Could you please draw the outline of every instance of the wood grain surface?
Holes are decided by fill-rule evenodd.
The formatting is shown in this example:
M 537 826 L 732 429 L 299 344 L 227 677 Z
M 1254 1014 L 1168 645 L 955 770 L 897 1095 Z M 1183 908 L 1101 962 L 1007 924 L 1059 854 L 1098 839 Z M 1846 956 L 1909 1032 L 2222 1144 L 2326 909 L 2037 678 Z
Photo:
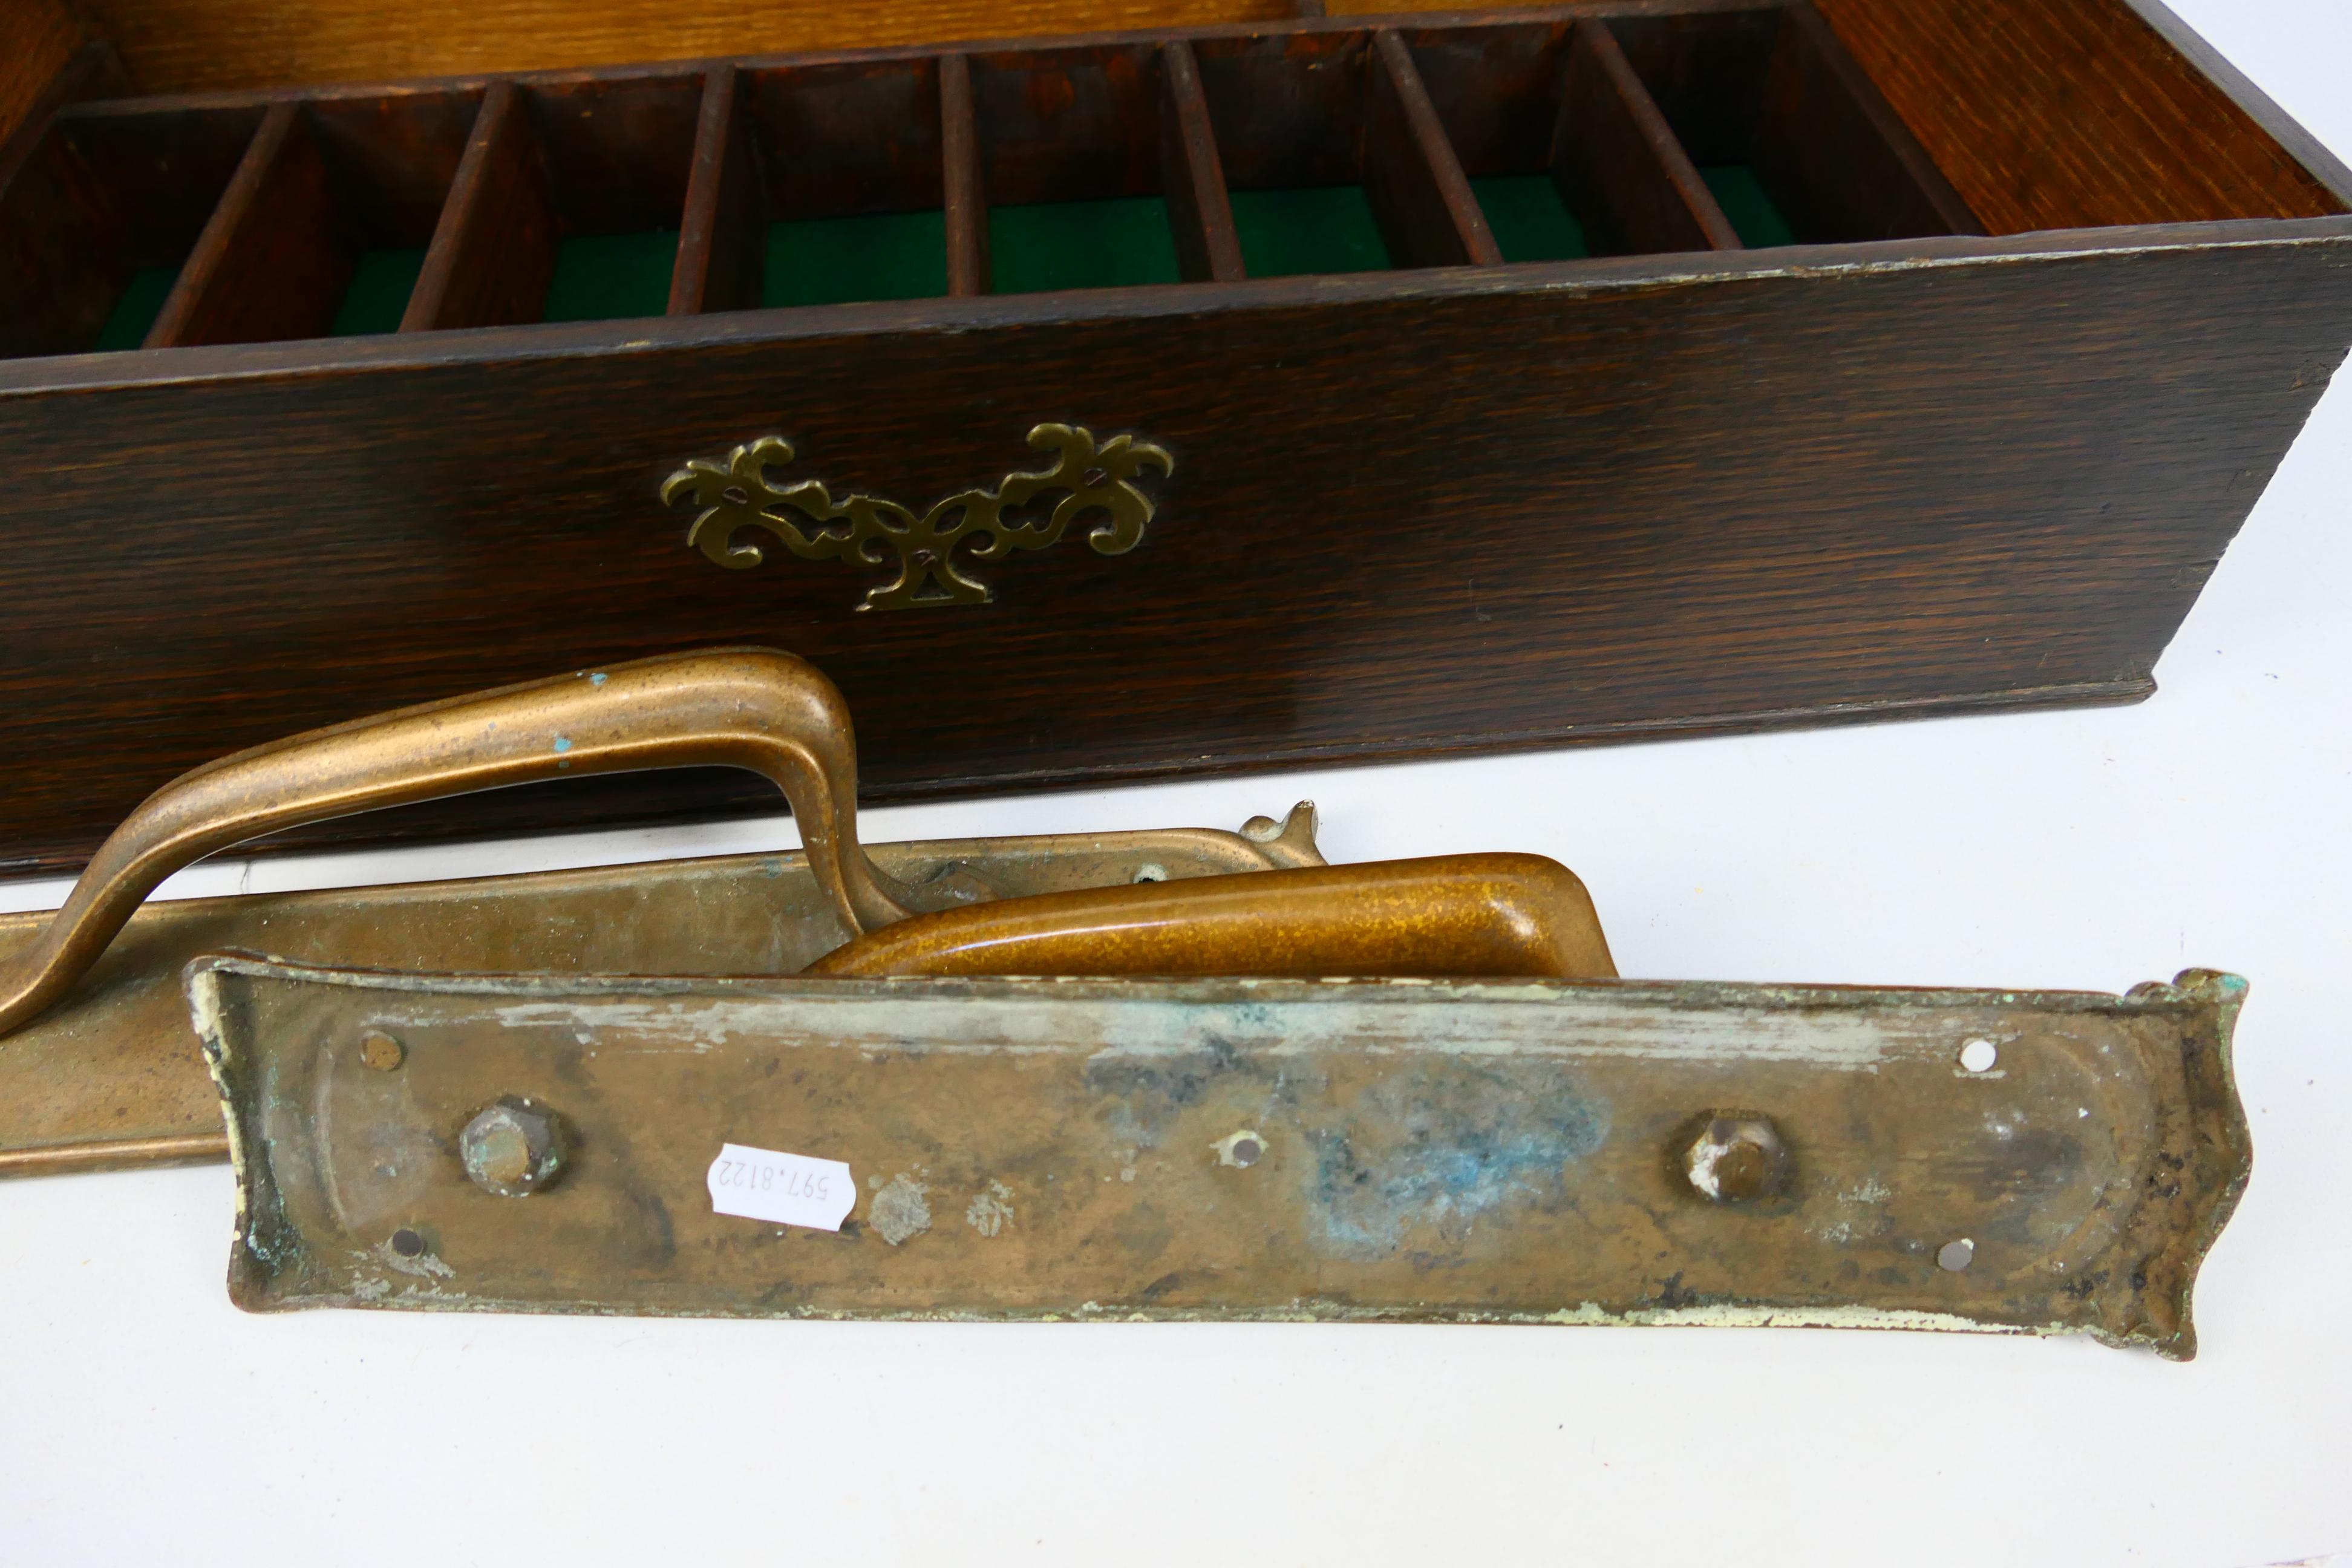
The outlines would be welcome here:
M 554 268 L 560 230 L 541 146 L 519 91 L 509 82 L 494 82 L 485 93 L 399 330 L 409 332 L 535 321 L 540 318 Z
M 1246 273 L 1208 108 L 1201 88 L 1197 63 L 1189 43 L 1178 39 L 1163 52 L 1161 122 L 1161 185 L 1182 276 L 1189 281 L 1238 282 Z
M 760 305 L 769 205 L 758 170 L 743 73 L 723 63 L 710 70 L 705 82 L 667 311 L 674 315 L 752 308 Z
M 94 344 L 118 297 L 137 268 L 180 266 L 202 234 L 267 110 L 258 105 L 179 107 L 129 115 L 90 111 L 51 122 L 0 198 L 0 355 L 74 353 Z
M 810 656 L 848 693 L 873 798 L 2024 703 L 2144 696 L 2151 666 L 2340 359 L 2352 310 L 2352 222 L 2261 248 L 2223 229 L 2118 236 L 2115 251 L 1958 237 L 1867 247 L 1723 254 L 1663 285 L 1651 258 L 1116 290 L 1082 315 L 1054 295 L 698 317 L 350 343 L 329 363 L 297 345 L 179 350 L 172 363 L 205 392 L 126 381 L 103 360 L 19 361 L 0 368 L 0 462 L 16 478 L 1 539 L 0 735 L 14 866 L 69 865 L 150 788 L 213 755 L 303 728 L 519 679 L 700 644 L 766 642 Z M 856 611 L 877 574 L 786 557 L 729 573 L 693 551 L 655 492 L 672 468 L 766 432 L 792 437 L 802 474 L 920 506 L 1028 462 L 1023 434 L 1040 418 L 1148 435 L 1178 459 L 1141 545 L 1118 558 L 1065 545 L 980 568 L 994 604 L 880 615 Z M 409 820 L 412 831 L 572 826 L 772 806 L 764 788 L 666 776 L 528 798 L 510 791 Z M 140 452 L 135 489 L 91 453 Z
M 1579 218 L 1596 255 L 1740 248 L 1740 241 L 1645 86 L 1629 64 L 1612 30 L 1589 22 L 1576 27 L 1567 58 L 1551 171 L 1562 201 Z
M 960 298 L 984 295 L 991 291 L 988 200 L 979 134 L 975 121 L 968 57 L 952 53 L 940 59 L 941 176 L 942 180 L 948 294 Z
M 144 347 L 157 348 L 324 336 L 351 279 L 357 258 L 335 203 L 329 167 L 305 111 L 296 104 L 271 107 L 149 332 Z
M 984 0 L 892 0 L 883 5 L 844 5 L 834 0 L 709 0 L 688 7 L 646 0 L 410 0 L 394 8 L 368 0 L 96 0 L 88 9 L 121 50 L 139 89 L 154 93 L 585 67 L 643 59 L 685 59 L 1285 18 L 1292 14 L 1286 0 L 1027 0 L 1009 5 Z
M 2340 200 L 2279 149 L 2250 113 L 2189 61 L 2127 0 L 1819 0 L 1822 11 L 1985 223 L 1997 232 L 2252 216 L 2310 216 L 2344 210 Z M 393 11 L 357 0 L 95 0 L 89 9 L 143 92 L 161 93 L 587 67 L 634 59 L 691 58 L 1282 19 L 1293 13 L 1281 0 L 1037 0 L 1012 8 L 963 0 L 896 0 L 888 5 L 848 7 L 802 0 L 719 0 L 687 10 L 628 0 L 585 5 L 555 0 L 414 0 Z M 24 0 L 29 61 L 0 78 L 0 117 L 17 75 L 47 82 L 63 60 L 51 0 Z M 1455 8 L 1438 0 L 1385 0 L 1332 10 L 1407 14 Z M 2192 140 L 2174 134 L 2176 119 L 2199 128 Z M 2050 136 L 2052 126 L 2088 134 Z
M 1821 11 L 1990 232 L 2263 216 L 2292 218 L 2341 213 L 2344 203 L 2266 135 L 2252 115 L 2168 44 L 2126 0 L 1815 0 Z M 2084 134 L 2052 134 L 2060 126 L 2080 128 Z
M 425 248 L 433 237 L 476 120 L 482 95 L 478 89 L 463 87 L 376 97 L 329 98 L 303 106 L 330 164 L 337 204 L 352 242 L 364 248 Z
M 1778 9 L 1630 16 L 1614 21 L 1608 29 L 1685 153 L 1697 165 L 1748 165 L 1797 237 L 1812 243 L 1983 232 L 1969 208 L 1811 5 L 1797 0 Z
M 1765 68 L 1762 98 L 1746 153 L 1800 237 L 1819 240 L 1863 240 L 1943 233 L 1983 233 L 1974 215 L 1811 5 L 1799 0 L 1788 7 Z
M 89 41 L 80 22 L 61 0 L 10 0 L 0 11 L 0 146 L 43 105 L 54 82 Z
M 1391 29 L 1375 34 L 1375 48 L 1368 58 L 1363 134 L 1365 191 L 1393 265 L 1405 266 L 1498 265 L 1503 259 L 1414 65 L 1411 50 Z
M 399 335 L 0 362 L 0 459 L 13 481 L 0 535 L 1 868 L 70 865 L 150 787 L 220 752 L 330 721 L 597 661 L 722 642 L 772 642 L 815 658 L 856 702 L 876 798 L 2147 694 L 2152 664 L 2346 350 L 2352 219 L 2278 220 L 2268 187 L 2148 163 L 2154 205 L 2260 220 L 2007 239 L 1933 237 L 1975 221 L 1904 124 L 1901 73 L 1875 85 L 1806 12 L 1727 0 L 1615 0 L 1380 28 L 1319 20 L 997 47 L 631 68 L 361 90 L 113 102 L 61 112 L 0 199 L 0 346 L 32 354 L 87 346 L 134 270 L 188 266 L 159 331 L 171 341 L 317 331 L 333 271 L 359 247 L 432 244 Z M 1047 420 L 1158 441 L 1178 459 L 1141 545 L 1111 557 L 1083 543 L 976 565 L 992 604 L 861 614 L 875 572 L 778 553 L 751 572 L 717 568 L 655 499 L 665 474 L 764 434 L 796 444 L 793 473 L 914 508 L 1033 464 L 1026 432 Z M 1493 261 L 1469 177 L 1551 168 L 1598 249 L 1668 255 L 1244 281 L 1224 191 L 1358 184 L 1395 263 Z M 989 297 L 988 205 L 1167 196 L 1181 270 L 1207 284 Z M 764 222 L 945 208 L 950 299 L 748 311 Z M 754 784 L 663 778 L 525 791 L 317 832 L 312 841 L 657 819 L 770 803 Z M 572 241 L 683 231 L 662 318 L 533 326 Z M 2204 100 L 2127 73 L 2053 107 L 2043 141 L 2124 170 L 2138 139 L 2189 148 L 2220 121 Z M 1743 164 L 1804 244 L 1744 252 L 1698 167 Z M 1955 104 L 2006 102 L 1979 75 L 2021 39 L 1994 27 L 1943 81 Z M 266 330 L 190 331 L 202 307 L 278 312 Z M 2284 125 L 2257 102 L 2238 129 L 2285 161 Z M 2099 184 L 2063 182 L 2052 223 L 2098 211 Z

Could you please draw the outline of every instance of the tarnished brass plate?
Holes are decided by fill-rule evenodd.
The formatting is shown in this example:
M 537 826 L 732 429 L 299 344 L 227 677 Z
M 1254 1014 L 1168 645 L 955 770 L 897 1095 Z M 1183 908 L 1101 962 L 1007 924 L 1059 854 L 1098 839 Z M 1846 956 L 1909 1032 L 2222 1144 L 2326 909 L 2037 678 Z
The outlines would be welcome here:
M 1087 541 L 1101 555 L 1121 555 L 1139 544 L 1156 506 L 1134 482 L 1150 470 L 1172 475 L 1174 461 L 1164 448 L 1123 433 L 1100 443 L 1083 426 L 1042 422 L 1028 433 L 1029 446 L 1055 454 L 1051 467 L 1005 474 L 993 488 L 964 489 L 932 504 L 920 518 L 898 502 L 852 491 L 836 500 L 824 482 L 809 479 L 779 485 L 768 472 L 793 461 L 791 443 L 772 435 L 737 446 L 719 460 L 694 458 L 667 478 L 658 493 L 666 507 L 687 496 L 699 508 L 686 542 L 715 563 L 737 571 L 759 565 L 766 557 L 761 546 L 739 536 L 760 530 L 783 543 L 793 556 L 871 568 L 896 561 L 897 578 L 869 590 L 858 610 L 887 610 L 989 603 L 993 593 L 954 560 L 960 548 L 975 563 L 1001 562 L 1013 551 L 1050 549 L 1081 518 L 1090 522 Z
M 2199 971 L 2125 996 L 1607 982 L 629 979 L 369 974 L 215 957 L 191 966 L 190 1001 L 229 1113 L 241 1198 L 230 1285 L 240 1305 L 898 1318 L 1095 1318 L 1808 1324 L 2085 1333 L 2189 1356 L 2192 1275 L 2245 1181 L 2251 1153 L 2227 1053 L 2243 981 Z M 840 1233 L 717 1215 L 706 1176 L 726 1143 L 848 1163 L 858 1199 Z M 527 1197 L 496 1196 L 468 1173 L 462 1131 L 501 1102 L 561 1121 L 563 1166 Z
M 179 973 L 198 954 L 233 949 L 350 967 L 733 974 L 791 973 L 851 938 L 801 851 L 408 885 L 186 900 L 143 906 L 71 993 L 51 1011 L 0 1042 L 0 1176 L 226 1159 L 219 1108 L 190 1034 Z M 888 874 L 919 887 L 965 879 L 1000 897 L 1320 864 L 1311 805 L 1301 804 L 1282 826 L 1258 817 L 1242 833 L 1188 828 L 869 845 L 872 859 Z M 53 917 L 39 913 L 0 916 L 0 960 L 31 946 Z

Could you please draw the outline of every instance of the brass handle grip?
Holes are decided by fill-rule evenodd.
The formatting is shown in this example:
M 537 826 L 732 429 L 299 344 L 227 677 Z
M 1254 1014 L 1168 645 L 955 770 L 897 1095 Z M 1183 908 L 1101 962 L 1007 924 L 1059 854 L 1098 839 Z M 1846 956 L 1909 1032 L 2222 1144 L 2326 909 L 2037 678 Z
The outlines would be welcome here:
M 1588 892 L 1575 874 L 1547 858 L 1524 854 L 1481 854 L 1220 876 L 1040 895 L 916 916 L 836 949 L 803 972 L 810 975 L 1035 975 L 1543 976 L 1612 977 L 1617 973 Z
M 151 795 L 105 842 L 41 937 L 0 970 L 0 1036 L 13 1031 L 54 1003 L 99 956 L 145 898 L 168 875 L 210 854 L 268 833 L 371 810 L 541 780 L 680 766 L 744 767 L 774 780 L 792 805 L 814 873 L 851 931 L 863 932 L 907 917 L 906 889 L 870 863 L 855 837 L 856 752 L 851 719 L 840 692 L 816 668 L 787 652 L 747 647 L 657 658 L 429 703 L 291 737 L 221 759 L 187 773 Z

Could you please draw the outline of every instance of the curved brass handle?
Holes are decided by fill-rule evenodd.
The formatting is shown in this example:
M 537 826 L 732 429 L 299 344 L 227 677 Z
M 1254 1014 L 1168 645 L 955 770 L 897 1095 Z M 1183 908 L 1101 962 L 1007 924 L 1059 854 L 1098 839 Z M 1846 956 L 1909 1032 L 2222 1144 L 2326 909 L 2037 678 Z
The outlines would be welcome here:
M 0 970 L 0 1036 L 9 1033 L 47 1008 L 95 961 L 152 889 L 173 871 L 232 845 L 278 830 L 394 805 L 547 779 L 681 766 L 737 766 L 762 773 L 779 784 L 792 805 L 814 873 L 852 931 L 866 931 L 908 916 L 908 889 L 870 864 L 855 838 L 856 752 L 851 719 L 840 692 L 814 667 L 786 652 L 748 647 L 646 659 L 430 703 L 316 731 L 226 757 L 184 774 L 150 796 L 105 842 L 40 938 Z
M 1588 892 L 1575 874 L 1547 858 L 1525 854 L 1481 854 L 1248 873 L 1041 895 L 917 916 L 836 949 L 803 971 L 812 976 L 966 975 L 1615 976 L 1616 971 Z

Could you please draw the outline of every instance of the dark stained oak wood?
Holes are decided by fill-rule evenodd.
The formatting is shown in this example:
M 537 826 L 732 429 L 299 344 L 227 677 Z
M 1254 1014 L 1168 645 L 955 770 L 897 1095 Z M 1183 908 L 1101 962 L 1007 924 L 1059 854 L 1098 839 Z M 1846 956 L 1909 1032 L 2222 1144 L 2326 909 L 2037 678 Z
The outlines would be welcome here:
M 1161 113 L 1161 175 L 1168 212 L 1182 276 L 1188 280 L 1228 282 L 1243 279 L 1246 273 L 1214 135 L 1191 44 L 1178 38 L 1160 50 L 1163 92 Z
M 1981 226 L 1808 0 L 1792 0 L 1786 9 L 1766 70 L 1760 110 L 1748 150 L 1748 160 L 1800 239 L 1823 241 L 1857 241 L 1929 235 L 1982 233 Z
M 1378 31 L 1368 62 L 1363 142 L 1365 190 L 1393 265 L 1407 267 L 1501 264 L 1502 257 L 1404 43 L 1393 30 Z
M 757 307 L 761 300 L 767 211 L 751 130 L 752 114 L 743 101 L 743 76 L 730 63 L 715 66 L 706 78 L 667 310 L 672 316 Z
M 0 461 L 16 478 L 0 593 L 18 611 L 0 649 L 9 844 L 19 865 L 69 861 L 157 783 L 215 754 L 297 729 L 484 686 L 666 649 L 746 640 L 798 648 L 840 682 L 858 715 L 864 780 L 876 800 L 1336 760 L 2145 695 L 2151 665 L 2342 356 L 2352 310 L 2352 220 L 2287 245 L 2249 247 L 2225 228 L 2122 233 L 2110 249 L 1967 237 L 1676 259 L 1672 287 L 1645 258 L 1519 268 L 1508 290 L 1473 268 L 1119 290 L 1082 316 L 1061 296 L 1010 296 L 373 341 L 304 372 L 299 344 L 179 351 L 173 374 L 213 377 L 205 400 L 168 399 L 81 360 L 0 365 Z M 857 613 L 880 574 L 784 556 L 744 573 L 713 567 L 654 494 L 676 464 L 770 430 L 793 437 L 800 473 L 917 505 L 1034 462 L 1022 434 L 1048 416 L 1150 435 L 1178 457 L 1142 544 L 1108 558 L 1077 542 L 979 568 L 996 602 L 956 610 Z M 527 801 L 493 797 L 409 818 L 410 832 L 605 823 L 774 805 L 763 788 L 657 777 Z M 135 500 L 82 453 L 133 447 L 151 456 Z
M 1192 45 L 1227 184 L 1240 190 L 1355 184 L 1361 179 L 1364 62 L 1370 35 L 1360 29 L 1339 31 L 1328 24 L 1298 23 L 1296 31 L 1264 30 L 1240 36 L 1194 37 Z
M 1550 169 L 1562 200 L 1580 220 L 1590 249 L 1596 255 L 1740 248 L 1740 242 L 1605 23 L 1588 21 L 1575 26 L 1569 47 Z
M 1859 241 L 1981 231 L 1969 209 L 1805 0 L 1775 9 L 1626 17 L 1609 23 L 1609 31 L 1682 148 L 1696 163 L 1748 164 L 1798 239 L 1810 242 Z
M 986 194 L 972 97 L 969 62 L 962 54 L 950 54 L 940 59 L 939 69 L 948 291 L 951 298 L 965 298 L 990 293 L 992 286 Z
M 327 163 L 304 110 L 294 104 L 278 104 L 267 111 L 249 148 L 146 337 L 145 347 L 159 348 L 320 336 L 329 330 L 358 258 L 338 211 Z
M 1931 129 L 1930 152 L 1961 184 L 2023 177 L 2041 208 L 2037 223 L 2007 207 L 1996 230 L 2223 217 L 2325 216 L 2352 199 L 2352 175 L 2153 0 L 1821 0 L 1823 9 L 1908 123 Z M 1204 0 L 1160 7 L 1112 0 L 959 12 L 964 22 L 924 6 L 828 7 L 783 18 L 767 0 L 738 0 L 690 15 L 544 0 L 504 5 L 488 20 L 473 0 L 435 0 L 392 30 L 365 5 L 326 13 L 344 34 L 322 32 L 316 7 L 289 11 L 274 0 L 109 0 L 140 80 L 152 89 L 267 94 L 252 84 L 300 80 L 336 84 L 469 71 L 552 71 L 650 55 L 714 57 L 753 47 L 812 50 L 1076 27 L 1231 31 L 1218 24 L 1290 16 L 1289 6 L 1263 0 Z M 1620 17 L 1665 11 L 1769 11 L 1773 0 L 1590 0 L 1518 13 L 1539 20 L 1580 12 Z M 1365 25 L 1356 16 L 1257 23 L 1253 32 L 1299 37 Z M 625 47 L 635 24 L 659 26 L 660 49 Z M 1421 0 L 1399 12 L 1454 12 L 1452 0 Z M 2090 150 L 2108 136 L 2124 138 L 2111 157 Z M 287 47 L 318 67 L 293 68 Z M 2184 115 L 2200 134 L 2177 137 Z
M 308 119 L 330 166 L 341 212 L 354 243 L 369 250 L 425 248 L 432 239 L 478 110 L 480 89 L 457 86 L 372 97 L 353 95 L 317 99 L 305 103 Z
M 1539 174 L 1549 169 L 1559 108 L 1559 87 L 1572 21 L 1555 18 L 1506 21 L 1476 29 L 1438 26 L 1401 29 L 1434 110 L 1459 163 L 1468 176 Z
M 11 113 L 0 108 L 0 189 L 5 189 L 39 144 L 53 115 L 63 107 L 88 100 L 122 96 L 132 90 L 115 50 L 105 43 L 89 43 L 66 58 L 47 82 Z M 0 47 L 7 41 L 0 37 Z
M 937 55 L 908 58 L 759 65 L 743 68 L 758 89 L 756 134 L 767 174 L 772 206 L 782 220 L 941 208 L 940 90 Z
M 67 105 L 130 90 L 120 58 L 110 44 L 92 40 L 62 0 L 27 0 L 0 14 L 0 355 L 70 351 L 91 342 L 129 271 L 110 234 L 118 226 L 89 210 L 119 199 L 78 163 L 57 132 L 53 117 Z
M 679 229 L 705 95 L 703 71 L 657 67 L 629 73 L 586 73 L 531 80 L 523 96 L 544 155 L 552 199 L 566 236 L 597 236 Z
M 1695 163 L 1707 165 L 1745 163 L 1763 102 L 1766 65 L 1773 55 L 1785 21 L 1781 7 L 1765 5 L 1608 16 L 1605 27 L 1685 152 Z
M 536 321 L 541 314 L 553 274 L 561 228 L 539 140 L 518 89 L 502 80 L 488 87 L 400 329 L 404 332 Z
M 708 58 L 759 52 L 842 50 L 908 46 L 945 39 L 1026 37 L 1098 31 L 1262 22 L 1297 16 L 1293 0 L 897 0 L 893 3 L 842 4 L 830 0 L 400 0 L 395 11 L 373 0 L 102 0 L 103 12 L 118 27 L 135 75 L 152 91 L 236 90 L 290 81 L 383 81 L 448 74 L 580 69 L 621 60 Z M 58 0 L 7 0 L 10 5 L 55 5 Z
M 1034 50 L 1009 49 L 971 57 L 969 62 L 983 188 L 991 205 L 1079 201 L 1161 194 L 1157 47 L 1139 41 Z
M 2300 174 L 2321 212 L 2352 206 L 2352 167 L 2297 122 L 2160 0 L 2124 0 L 2135 16 L 2155 35 L 2158 58 L 2168 50 L 2174 58 L 2173 68 L 2189 79 L 2199 97 L 2210 92 L 2222 100 L 2220 114 L 2242 116 L 2242 128 L 2252 127 L 2257 170 L 2269 174 Z M 2234 192 L 2232 205 L 2243 210 L 2252 192 Z M 2278 168 L 2282 154 L 2287 169 Z
M 252 139 L 264 110 L 251 106 L 180 109 L 136 116 L 80 112 L 51 121 L 0 195 L 0 357 L 81 352 L 94 345 L 116 301 L 139 268 L 180 265 L 194 245 Z
M 61 0 L 12 0 L 0 13 L 0 149 L 5 149 L 18 129 L 39 121 L 62 102 L 82 96 L 72 78 L 78 60 L 98 51 L 110 57 L 113 50 L 92 37 L 72 7 Z M 8 165 L 0 161 L 0 175 Z
M 74 105 L 54 114 L 0 195 L 0 868 L 65 868 L 157 783 L 225 751 L 390 707 L 635 655 L 725 642 L 778 643 L 810 655 L 849 693 L 874 799 L 2134 697 L 2352 339 L 2352 233 L 2329 163 L 2157 29 L 2097 35 L 2120 50 L 2111 79 L 2018 95 L 1985 62 L 2084 33 L 2111 0 L 1986 0 L 1961 68 L 1908 56 L 1901 69 L 1775 0 L 1595 0 L 1507 15 L 1275 21 L 1240 27 Z M 1025 432 L 1052 419 L 1158 441 L 1176 457 L 1141 542 L 1114 558 L 1084 539 L 973 566 L 992 603 L 889 614 L 857 609 L 891 571 L 791 557 L 730 573 L 685 545 L 689 515 L 656 499 L 677 465 L 772 433 L 795 443 L 790 474 L 924 507 L 1037 462 Z M 306 126 L 322 194 L 283 235 L 365 249 L 433 242 L 407 324 L 471 331 L 84 354 L 136 269 L 180 266 L 215 216 L 268 195 L 266 180 L 221 201 L 268 117 L 278 150 L 250 167 L 299 173 Z M 1579 261 L 1245 280 L 1223 190 L 1362 182 L 1397 259 L 1480 256 L 1462 215 L 1468 178 L 1549 169 L 1604 256 Z M 961 290 L 950 299 L 729 312 L 758 221 L 946 208 Z M 1165 196 L 1188 285 L 988 295 L 988 203 Z M 598 825 L 776 808 L 766 786 L 719 773 L 513 792 L 315 830 L 309 844 Z M 675 228 L 698 312 L 605 323 L 540 323 L 560 242 Z M 1961 235 L 1981 182 L 2048 178 L 2012 201 L 2052 227 L 2095 216 L 2126 179 L 2152 215 L 2217 220 L 1994 238 Z M 1801 241 L 1764 254 L 1736 249 L 1696 165 L 1748 161 Z M 2047 148 L 1948 149 L 2002 104 L 2032 106 Z M 1879 37 L 1934 40 L 1944 0 L 1922 0 Z M 1919 115 L 1919 72 L 1932 69 L 1955 100 Z
M 1989 231 L 1999 235 L 2037 229 L 2252 216 L 2303 217 L 2343 212 L 2346 200 L 2266 134 L 2252 114 L 2166 40 L 2161 29 L 2124 0 L 1815 0 L 1822 13 Z

